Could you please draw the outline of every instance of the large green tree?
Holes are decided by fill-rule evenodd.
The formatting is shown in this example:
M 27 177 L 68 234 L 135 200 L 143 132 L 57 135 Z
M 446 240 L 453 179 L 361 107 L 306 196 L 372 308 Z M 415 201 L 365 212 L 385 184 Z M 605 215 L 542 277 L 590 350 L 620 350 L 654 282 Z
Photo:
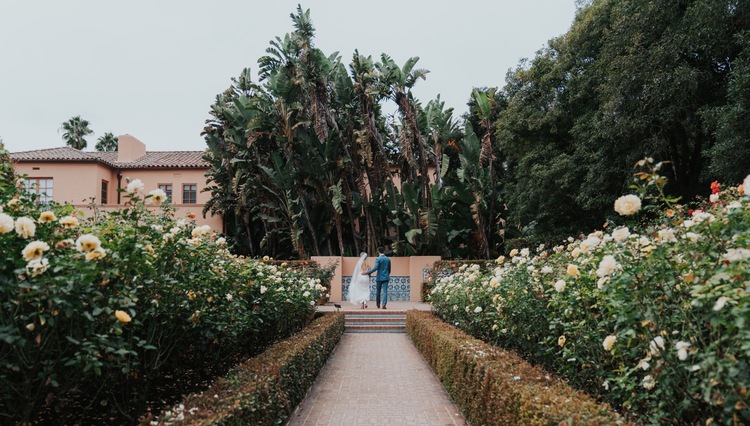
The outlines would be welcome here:
M 509 103 L 496 123 L 508 171 L 505 189 L 514 224 L 520 229 L 534 224 L 537 232 L 549 235 L 600 226 L 612 212 L 612 200 L 627 190 L 633 164 L 645 155 L 669 162 L 670 191 L 686 200 L 706 191 L 708 182 L 717 178 L 737 180 L 748 167 L 750 139 L 740 123 L 747 97 L 746 62 L 750 7 L 747 2 L 699 1 L 593 0 L 582 5 L 569 32 L 551 41 L 532 61 L 522 64 L 508 76 L 504 91 Z M 743 171 L 731 166 L 733 160 L 741 162 Z

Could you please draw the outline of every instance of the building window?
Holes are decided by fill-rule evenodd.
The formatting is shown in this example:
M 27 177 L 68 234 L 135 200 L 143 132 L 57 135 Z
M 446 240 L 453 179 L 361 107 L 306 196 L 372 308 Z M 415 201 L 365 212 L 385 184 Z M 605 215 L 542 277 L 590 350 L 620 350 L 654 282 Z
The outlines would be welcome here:
M 171 202 L 172 198 L 172 188 L 173 188 L 172 184 L 158 184 L 158 188 L 165 192 L 166 196 L 166 201 Z
M 53 178 L 27 178 L 25 182 L 26 189 L 30 192 L 38 195 L 37 202 L 43 204 L 47 204 L 53 200 Z
M 105 206 L 108 202 L 108 181 L 102 179 L 101 184 L 101 204 Z
M 183 184 L 183 204 L 197 204 L 197 184 Z

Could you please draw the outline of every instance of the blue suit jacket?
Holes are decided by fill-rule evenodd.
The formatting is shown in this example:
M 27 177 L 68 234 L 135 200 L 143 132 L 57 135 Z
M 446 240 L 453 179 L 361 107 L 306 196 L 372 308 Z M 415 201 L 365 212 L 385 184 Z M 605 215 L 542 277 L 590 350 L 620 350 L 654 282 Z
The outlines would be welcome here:
M 365 271 L 368 275 L 375 271 L 377 271 L 376 281 L 389 281 L 390 277 L 391 267 L 391 262 L 389 258 L 383 254 L 380 254 L 376 259 L 375 263 L 372 269 Z

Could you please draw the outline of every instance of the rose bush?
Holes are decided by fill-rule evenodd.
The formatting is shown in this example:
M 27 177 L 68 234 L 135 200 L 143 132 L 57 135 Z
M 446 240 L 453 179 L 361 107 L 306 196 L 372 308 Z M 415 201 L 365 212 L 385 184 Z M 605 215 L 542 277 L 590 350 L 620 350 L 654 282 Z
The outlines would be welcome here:
M 176 389 L 198 385 L 246 355 L 253 354 L 304 326 L 313 318 L 315 301 L 320 299 L 332 274 L 322 270 L 315 279 L 303 271 L 230 255 L 223 238 L 189 220 L 176 219 L 169 204 L 152 211 L 145 207 L 155 197 L 163 198 L 158 191 L 144 197 L 142 184 L 129 182 L 130 207 L 109 213 L 97 212 L 88 220 L 68 205 L 38 205 L 35 196 L 27 193 L 9 170 L 0 171 L 0 321 L 0 422 L 33 422 L 54 419 L 58 422 L 76 422 L 97 415 L 99 420 L 131 421 L 141 414 L 148 403 L 173 395 Z
M 559 373 L 572 384 L 613 405 L 634 420 L 650 424 L 750 424 L 748 389 L 750 378 L 750 200 L 742 186 L 715 192 L 715 198 L 700 209 L 691 210 L 671 203 L 647 223 L 608 224 L 608 228 L 548 249 L 515 250 L 508 260 L 501 258 L 493 266 L 459 265 L 452 275 L 434 278 L 430 299 L 439 317 L 490 343 L 516 350 L 529 359 Z M 623 215 L 633 215 L 637 201 L 629 199 L 627 206 L 617 203 Z

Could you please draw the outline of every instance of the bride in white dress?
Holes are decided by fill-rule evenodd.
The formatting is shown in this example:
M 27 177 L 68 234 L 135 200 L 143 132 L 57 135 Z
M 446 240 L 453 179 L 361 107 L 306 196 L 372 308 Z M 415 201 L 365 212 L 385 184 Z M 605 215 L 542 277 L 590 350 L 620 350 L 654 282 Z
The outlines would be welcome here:
M 369 275 L 364 274 L 363 263 L 367 256 L 367 253 L 362 253 L 353 271 L 348 293 L 348 299 L 352 304 L 359 305 L 362 309 L 366 308 L 370 297 L 370 279 Z

